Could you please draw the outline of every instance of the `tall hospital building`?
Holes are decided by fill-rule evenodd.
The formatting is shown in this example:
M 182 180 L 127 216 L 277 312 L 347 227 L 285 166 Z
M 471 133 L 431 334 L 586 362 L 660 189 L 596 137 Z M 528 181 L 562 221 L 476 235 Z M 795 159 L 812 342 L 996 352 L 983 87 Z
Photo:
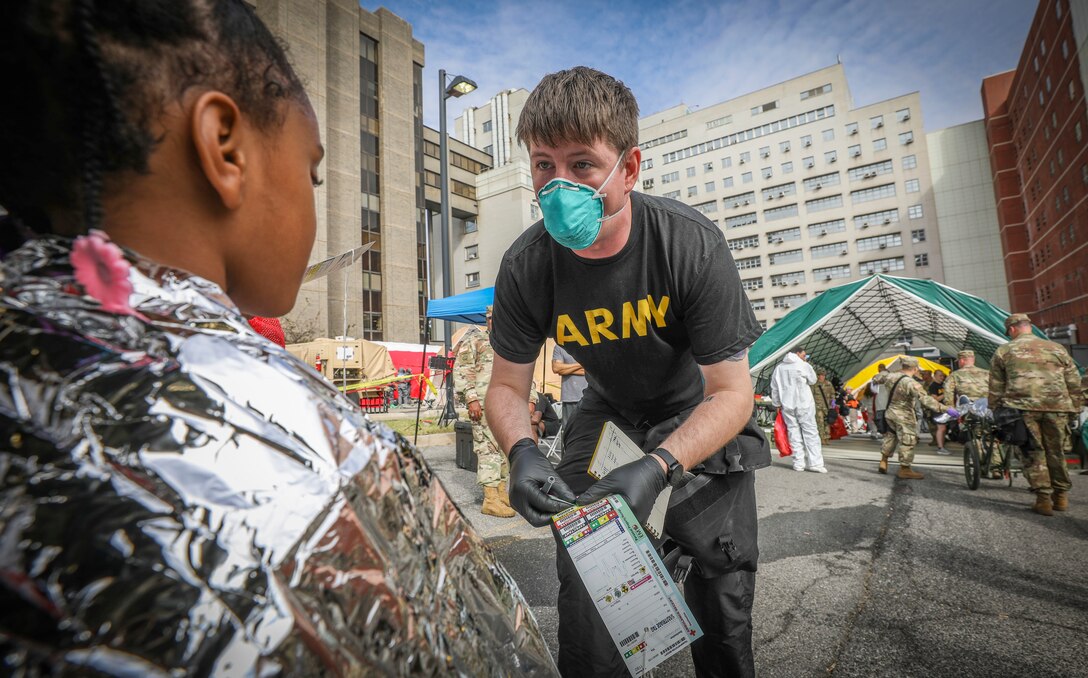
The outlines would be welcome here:
M 640 119 L 641 187 L 645 193 L 677 199 L 700 211 L 723 230 L 758 320 L 765 327 L 829 287 L 876 273 L 943 280 L 939 236 L 919 95 L 912 93 L 862 107 L 854 108 L 843 68 L 839 64 L 697 111 L 680 105 Z

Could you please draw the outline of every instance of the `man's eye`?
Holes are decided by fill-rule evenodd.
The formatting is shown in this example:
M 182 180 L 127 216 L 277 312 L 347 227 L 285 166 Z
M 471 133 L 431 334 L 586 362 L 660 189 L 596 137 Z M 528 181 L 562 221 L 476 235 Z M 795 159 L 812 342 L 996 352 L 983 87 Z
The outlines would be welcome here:
M 585 170 L 590 168 L 593 166 L 589 162 L 585 161 L 580 161 L 575 163 L 574 168 L 580 170 Z
M 551 168 L 551 163 L 544 161 L 539 161 L 536 166 L 540 170 L 546 170 Z

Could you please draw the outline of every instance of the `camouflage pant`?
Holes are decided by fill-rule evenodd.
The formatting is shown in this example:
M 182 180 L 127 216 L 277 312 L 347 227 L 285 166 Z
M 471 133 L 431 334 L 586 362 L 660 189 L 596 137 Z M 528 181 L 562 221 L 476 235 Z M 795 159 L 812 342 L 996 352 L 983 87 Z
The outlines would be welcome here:
M 1023 419 L 1032 439 L 1033 449 L 1024 460 L 1024 473 L 1032 490 L 1041 494 L 1049 495 L 1055 490 L 1064 492 L 1072 488 L 1066 465 L 1065 455 L 1070 449 L 1068 430 L 1069 413 L 1024 411 Z
M 477 481 L 481 486 L 497 487 L 499 483 L 506 482 L 508 475 L 508 466 L 506 458 L 501 451 L 485 421 L 482 418 L 480 422 L 472 422 L 473 449 L 478 458 Z
M 822 444 L 827 444 L 830 440 L 830 428 L 827 422 L 827 414 L 829 410 L 817 407 L 815 416 L 820 439 Z
M 917 425 L 917 420 L 913 417 L 888 410 L 885 415 L 889 431 L 884 436 L 882 446 L 882 456 L 889 459 L 898 448 L 898 458 L 900 466 L 908 467 L 912 464 L 914 456 L 914 448 L 918 442 Z

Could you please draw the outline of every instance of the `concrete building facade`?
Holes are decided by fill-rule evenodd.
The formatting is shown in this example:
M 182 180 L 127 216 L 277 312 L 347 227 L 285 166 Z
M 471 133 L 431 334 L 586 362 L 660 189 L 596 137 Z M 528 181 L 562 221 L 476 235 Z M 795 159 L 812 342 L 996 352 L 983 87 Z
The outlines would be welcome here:
M 993 189 L 997 201 L 1004 261 L 1009 284 L 1011 311 L 1030 313 L 1034 323 L 1059 342 L 1075 344 L 1088 338 L 1088 151 L 1085 88 L 1088 83 L 1088 0 L 1042 0 L 1039 4 L 1016 69 L 984 79 L 981 87 Z
M 481 149 L 492 156 L 492 167 L 497 168 L 518 160 L 528 162 L 528 154 L 525 148 L 518 144 L 516 138 L 516 127 L 522 110 L 529 95 L 528 91 L 522 88 L 504 90 L 493 96 L 488 103 L 478 107 L 464 109 L 461 115 L 456 118 L 454 124 L 454 135 L 466 143 Z
M 327 152 L 321 172 L 326 182 L 316 193 L 318 228 L 311 264 L 372 241 L 373 249 L 347 271 L 304 284 L 294 310 L 282 320 L 290 342 L 324 336 L 346 335 L 376 340 L 417 342 L 421 336 L 423 299 L 427 290 L 423 172 L 422 76 L 424 49 L 407 22 L 383 8 L 369 13 L 352 0 L 249 0 L 269 28 L 288 44 L 289 55 L 310 96 Z
M 942 255 L 919 95 L 915 92 L 855 109 L 842 65 L 836 65 L 702 109 L 691 110 L 681 105 L 641 118 L 639 135 L 642 152 L 641 188 L 646 193 L 678 199 L 701 211 L 724 231 L 757 318 L 765 327 L 827 288 L 875 273 L 943 280 Z
M 954 288 L 980 297 L 1004 309 L 1009 308 L 1009 295 L 1000 238 L 1000 231 L 989 166 L 989 149 L 983 122 L 979 120 L 926 134 L 926 142 L 930 159 L 930 168 L 944 270 L 944 282 Z

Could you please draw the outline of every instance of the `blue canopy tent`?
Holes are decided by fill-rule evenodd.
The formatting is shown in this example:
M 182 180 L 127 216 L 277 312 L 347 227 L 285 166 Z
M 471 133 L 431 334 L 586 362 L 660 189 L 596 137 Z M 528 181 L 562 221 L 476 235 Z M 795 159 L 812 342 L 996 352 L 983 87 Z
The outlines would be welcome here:
M 427 308 L 427 318 L 482 325 L 486 322 L 485 312 L 487 306 L 492 305 L 494 300 L 494 287 L 488 287 L 445 298 L 431 300 Z

